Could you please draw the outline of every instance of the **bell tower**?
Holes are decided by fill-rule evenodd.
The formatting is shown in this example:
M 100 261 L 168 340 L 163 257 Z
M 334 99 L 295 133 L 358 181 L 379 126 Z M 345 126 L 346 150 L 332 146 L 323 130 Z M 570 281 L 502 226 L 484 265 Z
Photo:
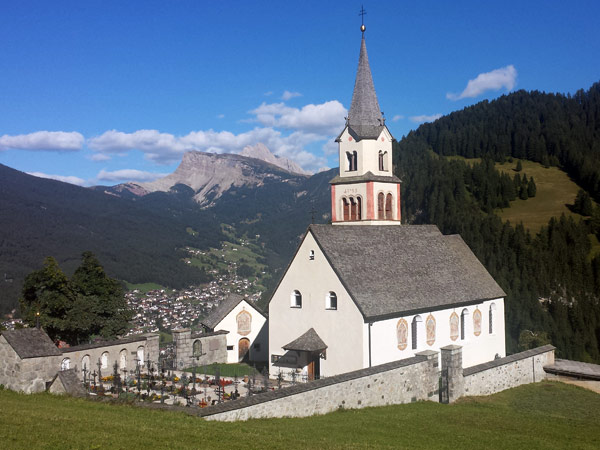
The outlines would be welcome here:
M 401 217 L 400 206 L 400 179 L 393 175 L 392 162 L 392 145 L 393 137 L 385 124 L 385 119 L 380 110 L 369 64 L 364 34 L 365 28 L 364 23 L 361 27 L 362 35 L 358 67 L 352 100 L 345 127 L 336 140 L 339 148 L 339 174 L 331 180 L 332 224 L 359 224 L 366 225 L 387 224 L 400 224 Z

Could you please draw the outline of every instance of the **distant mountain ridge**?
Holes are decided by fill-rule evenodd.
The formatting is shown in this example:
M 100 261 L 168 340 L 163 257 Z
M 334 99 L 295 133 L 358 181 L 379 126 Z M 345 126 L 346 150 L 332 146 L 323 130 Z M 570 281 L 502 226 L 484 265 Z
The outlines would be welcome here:
M 289 180 L 309 177 L 305 171 L 291 160 L 273 155 L 264 144 L 258 144 L 254 146 L 248 146 L 243 149 L 242 154 L 222 154 L 194 151 L 188 151 L 183 155 L 181 163 L 173 173 L 151 182 L 139 183 L 130 182 L 110 187 L 96 187 L 107 193 L 126 198 L 146 195 L 152 192 L 167 192 L 175 186 L 181 184 L 190 187 L 194 192 L 194 200 L 204 207 L 214 206 L 216 200 L 231 188 L 263 186 L 266 180 L 284 182 Z

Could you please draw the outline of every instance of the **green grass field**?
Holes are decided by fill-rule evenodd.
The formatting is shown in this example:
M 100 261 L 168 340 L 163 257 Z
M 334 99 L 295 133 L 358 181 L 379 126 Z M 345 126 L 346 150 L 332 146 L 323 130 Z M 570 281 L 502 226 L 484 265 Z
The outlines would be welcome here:
M 563 214 L 581 219 L 581 215 L 572 213 L 566 205 L 573 204 L 579 188 L 577 184 L 570 179 L 567 174 L 556 167 L 544 168 L 541 164 L 529 161 L 522 160 L 523 169 L 520 174 L 526 174 L 529 179 L 533 175 L 537 188 L 536 197 L 525 200 L 518 199 L 510 203 L 510 207 L 497 212 L 501 218 L 515 224 L 522 221 L 524 225 L 533 232 L 537 232 L 543 226 L 547 224 L 551 217 L 559 217 Z M 515 174 L 516 159 L 513 163 L 496 164 L 496 169 L 509 174 L 512 178 Z
M 327 415 L 298 419 L 279 419 L 253 420 L 242 423 L 224 423 L 210 422 L 180 413 L 145 409 L 124 405 L 112 405 L 78 399 L 55 397 L 49 394 L 25 395 L 0 390 L 0 441 L 5 449 L 89 449 L 220 448 L 284 448 L 338 448 L 483 449 L 600 449 L 600 395 L 577 387 L 551 382 L 544 382 L 510 390 L 488 397 L 466 398 L 452 405 L 423 402 L 406 405 L 339 411 Z
M 260 371 L 257 367 L 256 371 L 253 367 L 243 363 L 234 363 L 230 364 L 213 364 L 205 366 L 197 366 L 196 371 L 197 375 L 207 374 L 212 376 L 215 375 L 217 366 L 219 368 L 220 376 L 225 377 L 233 377 L 237 376 L 240 378 L 246 375 L 251 376 L 255 372 L 260 376 Z M 192 372 L 192 367 L 183 370 L 187 372 Z

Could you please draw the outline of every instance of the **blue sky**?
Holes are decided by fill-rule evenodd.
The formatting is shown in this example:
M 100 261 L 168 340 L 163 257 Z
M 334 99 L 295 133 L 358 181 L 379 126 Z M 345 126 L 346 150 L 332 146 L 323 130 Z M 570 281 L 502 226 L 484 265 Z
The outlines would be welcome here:
M 175 170 L 185 150 L 240 152 L 244 146 L 262 142 L 276 154 L 292 158 L 309 171 L 338 166 L 333 139 L 341 131 L 351 98 L 360 44 L 360 6 L 364 4 L 367 47 L 377 95 L 392 134 L 398 139 L 425 121 L 517 89 L 570 93 L 600 80 L 600 1 L 367 1 L 362 2 L 320 1 L 285 2 L 279 1 L 59 1 L 0 1 L 0 163 L 32 174 L 47 175 L 85 185 L 149 180 Z

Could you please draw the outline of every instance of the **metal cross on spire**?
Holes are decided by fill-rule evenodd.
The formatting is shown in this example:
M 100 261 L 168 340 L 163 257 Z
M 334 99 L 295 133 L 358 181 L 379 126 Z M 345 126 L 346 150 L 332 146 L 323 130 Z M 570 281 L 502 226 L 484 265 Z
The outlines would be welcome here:
M 363 33 L 363 37 L 366 29 L 365 25 L 364 24 L 364 15 L 368 13 L 364 10 L 364 8 L 362 4 L 361 6 L 361 10 L 359 13 L 359 14 L 361 17 L 361 32 Z

